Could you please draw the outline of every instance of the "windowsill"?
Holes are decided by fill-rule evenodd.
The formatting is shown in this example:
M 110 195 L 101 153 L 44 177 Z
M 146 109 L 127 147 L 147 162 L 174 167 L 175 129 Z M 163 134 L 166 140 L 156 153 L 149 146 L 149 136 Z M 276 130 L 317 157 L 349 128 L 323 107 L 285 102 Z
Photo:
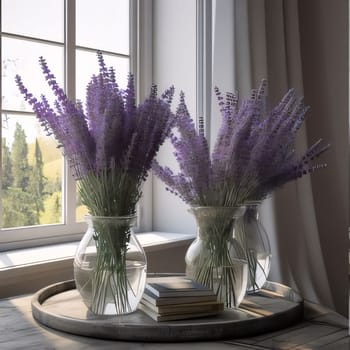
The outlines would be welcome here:
M 19 268 L 30 265 L 42 264 L 65 260 L 73 258 L 79 242 L 70 242 L 68 243 L 56 244 L 31 248 L 29 248 L 0 252 L 0 271 L 7 269 Z M 194 235 L 175 233 L 150 232 L 137 234 L 137 236 L 146 253 L 179 246 L 194 240 Z
M 35 292 L 47 285 L 73 278 L 73 261 L 76 249 L 79 242 L 65 243 L 0 252 L 0 299 Z M 184 256 L 187 249 L 195 236 L 188 234 L 164 233 L 160 232 L 139 233 L 137 235 L 146 253 L 148 263 L 147 270 L 150 272 L 184 272 L 185 267 L 184 262 Z

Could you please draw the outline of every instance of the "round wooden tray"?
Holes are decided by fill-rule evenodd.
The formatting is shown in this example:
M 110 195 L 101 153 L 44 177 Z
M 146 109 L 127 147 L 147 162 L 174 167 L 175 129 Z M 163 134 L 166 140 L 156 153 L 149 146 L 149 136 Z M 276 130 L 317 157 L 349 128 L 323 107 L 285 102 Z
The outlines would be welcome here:
M 42 289 L 35 294 L 32 300 L 32 314 L 37 321 L 51 328 L 73 334 L 106 339 L 151 342 L 176 342 L 225 339 L 256 335 L 263 332 L 274 331 L 288 326 L 302 319 L 303 307 L 303 302 L 299 295 L 287 286 L 271 282 L 267 282 L 262 290 L 255 294 L 248 295 L 237 310 L 226 310 L 218 316 L 179 321 L 157 322 L 139 310 L 131 314 L 120 316 L 97 316 L 90 313 L 84 304 L 75 287 L 75 282 L 71 280 L 58 283 Z

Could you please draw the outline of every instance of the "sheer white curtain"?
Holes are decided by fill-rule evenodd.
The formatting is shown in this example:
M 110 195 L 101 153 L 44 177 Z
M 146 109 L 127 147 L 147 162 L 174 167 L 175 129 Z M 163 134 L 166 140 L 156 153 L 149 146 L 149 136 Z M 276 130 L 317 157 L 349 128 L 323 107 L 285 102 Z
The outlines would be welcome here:
M 276 103 L 290 87 L 294 87 L 300 95 L 304 95 L 302 55 L 300 49 L 298 0 L 234 0 L 213 0 L 213 85 L 218 85 L 222 91 L 231 91 L 238 90 L 241 97 L 247 96 L 250 89 L 257 86 L 262 78 L 267 78 L 269 83 L 268 93 L 271 104 Z M 332 289 L 329 282 L 330 273 L 334 267 L 326 254 L 327 250 L 323 248 L 315 207 L 312 184 L 309 175 L 299 180 L 289 184 L 275 193 L 271 199 L 265 201 L 261 214 L 271 242 L 273 255 L 271 272 L 269 279 L 284 283 L 296 289 L 307 299 L 334 308 L 334 300 L 342 294 L 335 294 L 333 289 L 345 287 L 344 280 Z M 307 140 L 306 125 L 299 132 L 296 148 L 304 151 L 315 139 Z M 217 107 L 215 101 L 212 108 L 211 127 L 211 142 L 213 142 L 219 122 Z M 343 255 L 345 248 L 339 239 L 338 247 Z M 340 301 L 338 311 L 344 311 L 344 302 Z M 333 239 L 338 239 L 341 232 L 333 233 Z M 345 210 L 341 214 L 341 220 L 345 220 Z

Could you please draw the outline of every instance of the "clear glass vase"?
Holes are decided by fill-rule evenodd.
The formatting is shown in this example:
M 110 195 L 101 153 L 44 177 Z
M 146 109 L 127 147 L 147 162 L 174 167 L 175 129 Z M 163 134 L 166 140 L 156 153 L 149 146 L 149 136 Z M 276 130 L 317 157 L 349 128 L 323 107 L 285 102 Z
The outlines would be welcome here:
M 237 308 L 245 296 L 247 283 L 247 265 L 244 252 L 240 244 L 235 237 L 235 220 L 244 213 L 244 208 L 240 207 L 194 207 L 189 210 L 195 217 L 197 224 L 197 237 L 187 250 L 185 258 L 186 266 L 186 275 L 191 278 L 213 289 L 220 301 L 224 302 L 225 308 Z
M 93 313 L 99 315 L 118 315 L 127 314 L 135 311 L 144 291 L 146 280 L 147 265 L 145 252 L 138 241 L 133 229 L 137 216 L 113 217 L 100 217 L 86 216 L 88 228 L 77 249 L 74 261 L 74 275 L 76 287 L 89 310 Z
M 236 221 L 236 227 L 237 239 L 239 240 L 245 251 L 246 257 L 248 264 L 248 277 L 247 292 L 255 292 L 261 289 L 265 283 L 269 274 L 271 265 L 271 250 L 268 236 L 265 229 L 260 220 L 258 211 L 261 201 L 253 201 L 246 203 L 246 211 L 244 215 Z

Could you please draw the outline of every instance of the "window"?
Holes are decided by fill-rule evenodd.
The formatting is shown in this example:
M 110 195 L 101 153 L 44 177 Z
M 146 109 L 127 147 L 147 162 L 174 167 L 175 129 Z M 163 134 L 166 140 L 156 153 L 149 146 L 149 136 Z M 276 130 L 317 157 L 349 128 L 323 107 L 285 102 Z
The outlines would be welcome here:
M 116 67 L 118 83 L 122 87 L 126 85 L 127 72 L 135 70 L 136 52 L 135 37 L 136 39 L 136 6 L 138 2 L 133 0 L 34 0 L 1 0 L 1 102 L 1 140 L 2 152 L 1 217 L 0 250 L 28 245 L 57 242 L 72 239 L 86 229 L 81 219 L 84 214 L 84 208 L 80 205 L 74 181 L 70 175 L 70 171 L 51 137 L 46 136 L 31 110 L 17 90 L 14 80 L 15 74 L 19 74 L 30 91 L 39 97 L 42 92 L 52 102 L 53 96 L 44 79 L 38 63 L 39 56 L 43 56 L 56 77 L 59 84 L 64 87 L 69 97 L 73 99 L 78 98 L 84 102 L 85 89 L 90 77 L 98 69 L 96 51 L 102 50 L 107 65 Z

